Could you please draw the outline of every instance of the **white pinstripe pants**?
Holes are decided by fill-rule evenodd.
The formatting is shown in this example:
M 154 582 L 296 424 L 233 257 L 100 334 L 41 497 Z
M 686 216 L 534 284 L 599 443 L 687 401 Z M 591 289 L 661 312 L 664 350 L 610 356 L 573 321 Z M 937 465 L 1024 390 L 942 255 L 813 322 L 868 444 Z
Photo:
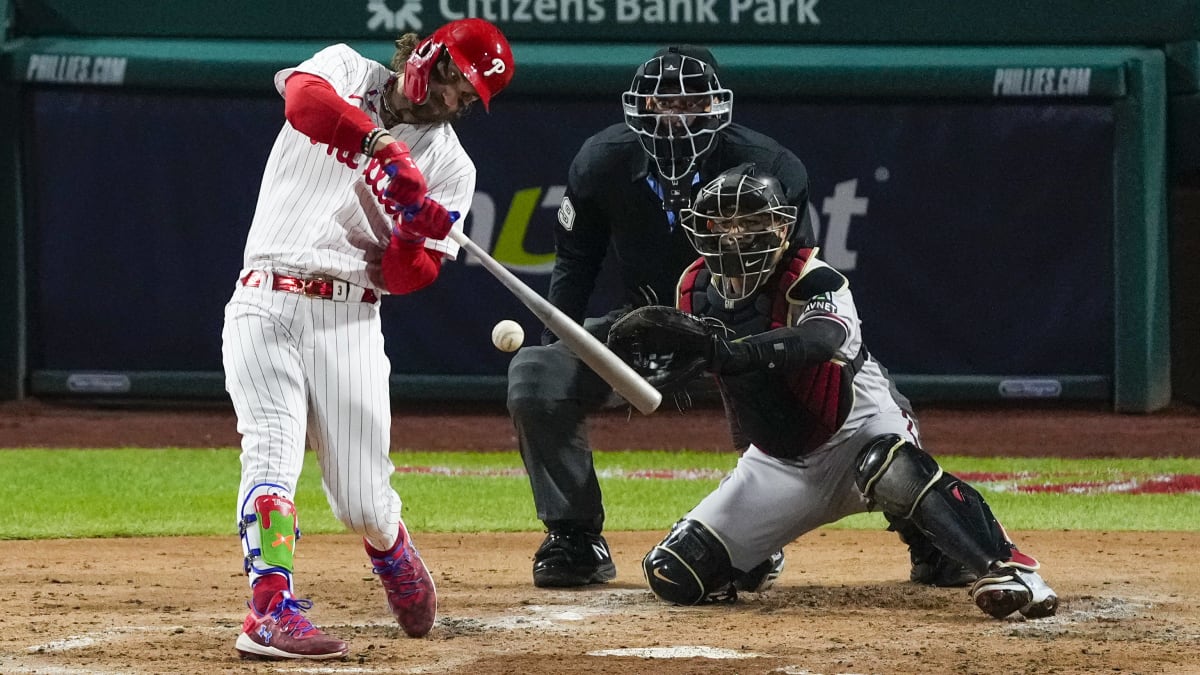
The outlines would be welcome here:
M 390 481 L 395 468 L 389 456 L 391 422 L 389 388 L 390 363 L 386 355 L 377 304 L 343 302 L 239 285 L 226 307 L 222 349 L 227 388 L 236 411 L 242 442 L 238 519 L 245 496 L 258 483 L 276 483 L 287 489 L 292 500 L 303 463 L 306 436 L 320 463 L 324 491 L 336 517 L 351 530 L 364 536 L 377 550 L 388 550 L 396 540 L 402 504 Z

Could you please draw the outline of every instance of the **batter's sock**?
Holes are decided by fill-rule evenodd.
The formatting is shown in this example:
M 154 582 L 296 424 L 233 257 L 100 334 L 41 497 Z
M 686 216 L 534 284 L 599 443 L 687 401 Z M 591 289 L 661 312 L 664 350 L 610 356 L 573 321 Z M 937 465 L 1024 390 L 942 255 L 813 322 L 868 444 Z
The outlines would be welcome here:
M 269 574 L 256 580 L 252 586 L 253 596 L 252 601 L 256 610 L 261 614 L 266 612 L 272 599 L 278 592 L 288 590 L 290 585 L 286 577 L 280 574 Z
M 377 549 L 365 538 L 363 539 L 365 548 L 369 556 L 373 558 L 386 558 L 392 553 L 403 547 L 409 538 L 405 527 L 402 522 L 399 526 L 397 538 L 394 544 L 388 550 L 381 550 Z

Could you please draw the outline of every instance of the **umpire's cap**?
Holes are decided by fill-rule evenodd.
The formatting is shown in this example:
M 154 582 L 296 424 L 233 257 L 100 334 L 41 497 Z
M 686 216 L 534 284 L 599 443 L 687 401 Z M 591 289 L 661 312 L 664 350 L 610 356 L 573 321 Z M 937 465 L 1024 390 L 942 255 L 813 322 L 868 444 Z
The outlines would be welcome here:
M 717 61 L 709 49 L 701 46 L 683 44 L 685 45 L 672 45 L 664 47 L 655 52 L 652 59 L 666 55 L 671 53 L 675 53 L 700 60 L 710 66 L 715 73 L 719 68 Z

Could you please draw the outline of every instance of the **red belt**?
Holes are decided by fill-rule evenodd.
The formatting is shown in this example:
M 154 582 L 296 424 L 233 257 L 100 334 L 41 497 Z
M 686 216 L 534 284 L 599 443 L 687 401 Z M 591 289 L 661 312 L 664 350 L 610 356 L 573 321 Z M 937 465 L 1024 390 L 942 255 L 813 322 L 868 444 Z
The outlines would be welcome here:
M 369 303 L 377 303 L 378 297 L 372 289 L 362 288 L 337 279 L 321 276 L 306 279 L 260 270 L 251 270 L 239 280 L 241 284 L 248 287 L 262 287 L 268 277 L 273 290 L 338 301 L 359 301 Z

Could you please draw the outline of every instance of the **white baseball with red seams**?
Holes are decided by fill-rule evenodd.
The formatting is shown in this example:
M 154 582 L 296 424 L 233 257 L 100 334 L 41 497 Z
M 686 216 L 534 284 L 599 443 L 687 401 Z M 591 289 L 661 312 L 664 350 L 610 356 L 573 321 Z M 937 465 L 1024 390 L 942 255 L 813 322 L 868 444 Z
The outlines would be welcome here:
M 243 467 L 239 504 L 255 485 L 274 484 L 291 499 L 301 470 L 307 440 L 321 464 L 325 490 L 336 516 L 380 550 L 390 549 L 397 535 L 401 501 L 389 482 L 394 468 L 390 458 L 390 364 L 385 352 L 377 302 L 362 302 L 363 288 L 385 293 L 380 263 L 393 227 L 370 186 L 378 163 L 363 154 L 343 152 L 316 142 L 285 122 L 271 150 L 244 252 L 243 277 L 256 268 L 301 278 L 324 276 L 350 283 L 330 299 L 272 290 L 270 282 L 253 288 L 238 284 L 224 313 L 223 356 L 227 387 L 238 415 Z M 396 126 L 387 130 L 406 145 L 428 184 L 429 196 L 462 216 L 454 227 L 461 228 L 475 190 L 476 170 L 449 123 Z M 340 43 L 324 49 L 296 67 L 277 72 L 274 83 L 282 95 L 286 78 L 296 71 L 327 79 L 339 95 L 383 127 L 381 97 L 393 72 Z M 426 241 L 426 246 L 455 259 L 460 248 L 452 239 Z
M 514 352 L 522 346 L 524 338 L 524 330 L 520 324 L 510 319 L 504 319 L 497 323 L 493 328 L 491 336 L 494 346 L 501 351 L 506 352 Z

